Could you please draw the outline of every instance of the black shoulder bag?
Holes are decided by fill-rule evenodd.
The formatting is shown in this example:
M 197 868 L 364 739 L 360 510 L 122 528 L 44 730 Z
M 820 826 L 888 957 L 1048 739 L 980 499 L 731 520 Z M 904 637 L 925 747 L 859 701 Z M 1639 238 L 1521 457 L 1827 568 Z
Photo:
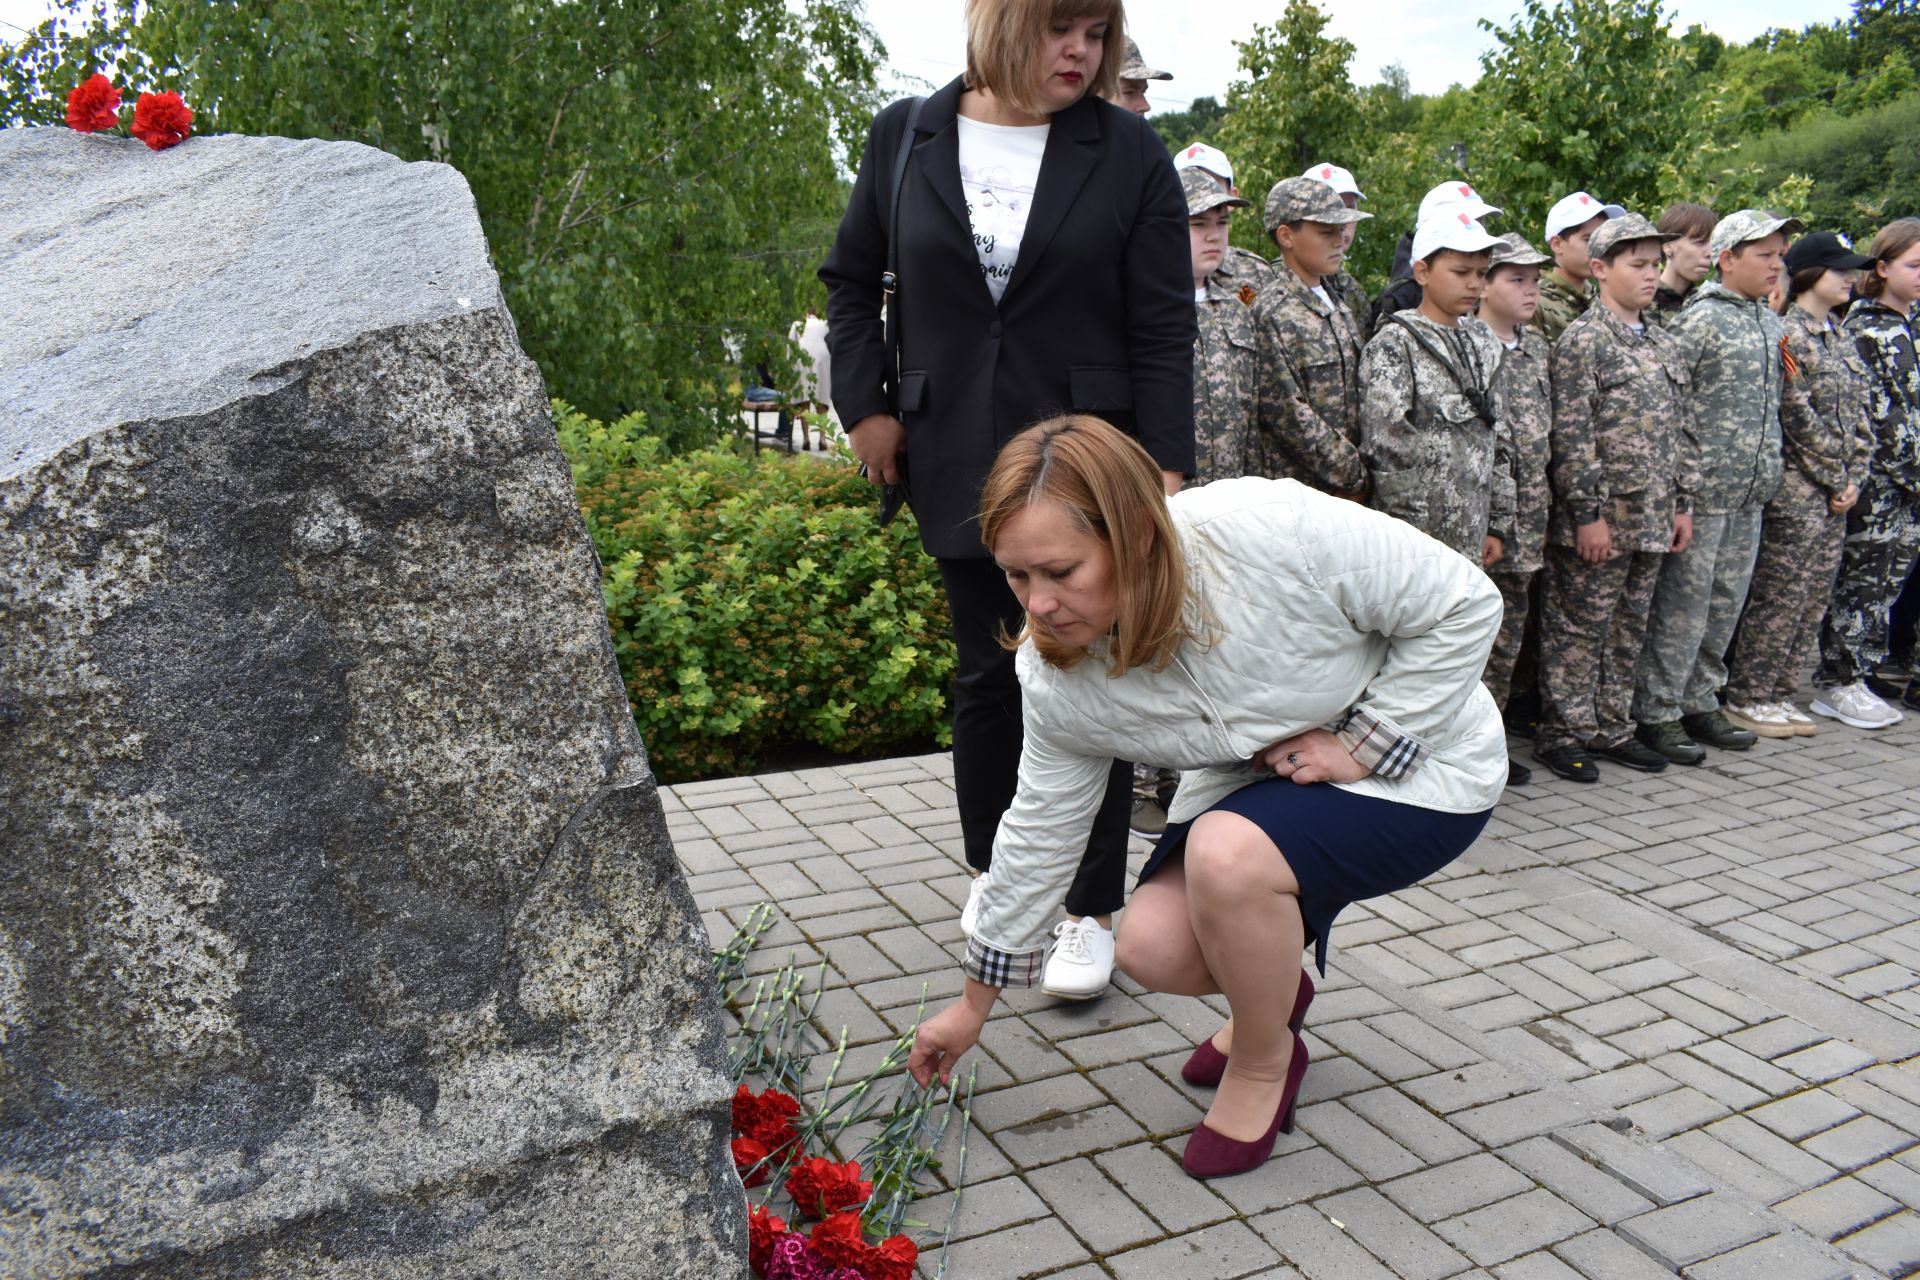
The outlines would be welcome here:
M 884 304 L 884 341 L 883 376 L 889 408 L 897 420 L 900 410 L 900 310 L 895 301 L 898 284 L 898 236 L 900 199 L 914 143 L 916 126 L 925 99 L 916 96 L 909 109 L 893 166 L 888 214 L 887 263 L 881 281 Z M 907 500 L 908 494 L 902 462 L 902 482 L 883 486 L 879 523 L 883 528 L 891 523 Z

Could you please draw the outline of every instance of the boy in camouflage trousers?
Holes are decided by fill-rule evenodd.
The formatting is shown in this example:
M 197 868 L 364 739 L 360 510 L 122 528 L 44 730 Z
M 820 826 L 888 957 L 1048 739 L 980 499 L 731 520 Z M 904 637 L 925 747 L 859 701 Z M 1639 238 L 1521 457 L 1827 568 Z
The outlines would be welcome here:
M 1881 229 L 1869 250 L 1874 264 L 1861 280 L 1861 296 L 1848 311 L 1844 330 L 1854 341 L 1868 377 L 1867 410 L 1876 438 L 1868 478 L 1850 514 L 1841 569 L 1820 641 L 1821 661 L 1814 682 L 1822 691 L 1812 710 L 1860 727 L 1883 727 L 1905 717 L 1900 709 L 1887 704 L 1869 683 L 1889 656 L 1890 612 L 1920 554 L 1920 360 L 1916 354 L 1916 310 L 1920 308 L 1920 219 L 1901 218 Z M 1901 704 L 1920 711 L 1911 684 Z
M 1549 211 L 1545 223 L 1548 250 L 1554 258 L 1554 269 L 1544 274 L 1534 323 L 1550 344 L 1555 343 L 1570 323 L 1589 308 L 1594 297 L 1589 262 L 1589 237 L 1608 220 L 1625 214 L 1623 206 L 1603 203 L 1584 191 L 1576 191 L 1557 202 Z
M 1644 319 L 1658 281 L 1662 235 L 1639 214 L 1604 221 L 1589 241 L 1599 301 L 1569 325 L 1553 352 L 1552 489 L 1541 634 L 1542 716 L 1534 747 L 1534 757 L 1561 777 L 1584 782 L 1598 781 L 1595 753 L 1648 772 L 1665 768 L 1667 759 L 1636 741 L 1628 711 L 1648 613 L 1665 553 L 1684 548 L 1691 535 L 1691 500 L 1701 481 L 1686 397 L 1688 371 L 1671 336 Z
M 1257 431 L 1255 380 L 1257 358 L 1252 313 L 1237 290 L 1221 279 L 1219 269 L 1226 248 L 1231 212 L 1250 203 L 1229 191 L 1207 171 L 1191 165 L 1179 172 L 1189 213 L 1191 267 L 1195 291 L 1197 330 L 1194 347 L 1195 484 L 1245 475 L 1273 475 L 1269 442 Z M 1131 829 L 1138 836 L 1155 839 L 1164 830 L 1167 807 L 1178 781 L 1175 772 L 1145 763 L 1135 763 Z
M 1289 178 L 1274 185 L 1265 202 L 1263 223 L 1282 253 L 1274 284 L 1261 293 L 1253 306 L 1258 346 L 1258 427 L 1270 438 L 1280 463 L 1277 474 L 1342 497 L 1359 498 L 1367 488 L 1367 474 L 1358 446 L 1358 372 L 1361 338 L 1357 321 L 1326 289 L 1322 279 L 1339 271 L 1345 255 L 1345 227 L 1372 215 L 1347 208 L 1329 186 L 1315 179 Z
M 1783 323 L 1766 302 L 1778 282 L 1788 233 L 1799 230 L 1800 223 L 1748 208 L 1719 221 L 1709 243 L 1721 278 L 1699 285 L 1667 326 L 1688 368 L 1690 414 L 1704 482 L 1694 498 L 1692 543 L 1663 563 L 1637 675 L 1633 711 L 1640 741 L 1675 763 L 1699 764 L 1706 756 L 1702 745 L 1745 751 L 1757 737 L 1727 720 L 1718 700 L 1727 678 L 1725 658 L 1750 585 L 1764 508 L 1778 490 L 1782 473 L 1780 409 L 1784 384 Z
M 1853 272 L 1872 263 L 1834 233 L 1819 233 L 1796 240 L 1784 262 L 1790 281 L 1785 343 L 1786 383 L 1782 406 L 1783 482 L 1764 510 L 1759 550 L 1729 667 L 1724 713 L 1735 724 L 1766 737 L 1812 735 L 1817 727 L 1792 701 L 1832 595 L 1845 537 L 1847 516 L 1866 477 L 1875 439 L 1866 413 L 1867 381 L 1856 348 L 1834 321 L 1847 302 Z
M 1396 313 L 1366 348 L 1360 364 L 1361 450 L 1374 481 L 1370 505 L 1427 533 L 1484 568 L 1502 558 L 1513 510 L 1513 482 L 1509 444 L 1495 386 L 1502 350 L 1490 329 L 1469 314 L 1479 303 L 1492 247 L 1501 243 L 1470 218 L 1439 215 L 1417 228 L 1413 245 L 1415 278 L 1424 290 L 1420 307 Z
M 1489 656 L 1483 681 L 1503 711 L 1507 708 L 1531 609 L 1532 595 L 1542 567 L 1551 494 L 1547 474 L 1551 453 L 1552 397 L 1549 348 L 1544 338 L 1528 325 L 1538 305 L 1540 268 L 1550 260 L 1516 232 L 1502 236 L 1491 257 L 1488 280 L 1477 315 L 1504 347 L 1496 385 L 1508 439 L 1515 493 L 1514 508 L 1502 557 L 1486 570 L 1505 601 L 1502 625 Z M 1530 779 L 1530 770 L 1510 760 L 1509 785 L 1521 785 Z

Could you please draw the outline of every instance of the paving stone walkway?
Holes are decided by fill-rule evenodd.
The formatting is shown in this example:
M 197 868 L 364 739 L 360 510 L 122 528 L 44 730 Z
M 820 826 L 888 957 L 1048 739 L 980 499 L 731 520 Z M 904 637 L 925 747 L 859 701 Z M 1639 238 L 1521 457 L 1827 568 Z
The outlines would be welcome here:
M 1177 1159 L 1207 1100 L 1177 1076 L 1191 1045 L 1217 1027 L 1223 1004 L 1147 993 L 1122 977 L 1107 997 L 1081 1006 L 1010 992 L 983 1036 L 966 1181 L 948 1273 L 957 1280 L 1163 1280 L 1306 1277 L 1310 1280 L 1637 1280 L 1678 1274 L 1703 1280 L 1811 1280 L 1910 1276 L 1920 1261 L 1920 723 L 1872 734 L 1840 727 L 1648 777 L 1612 767 L 1598 787 L 1549 780 L 1509 791 L 1483 838 L 1441 877 L 1343 915 L 1306 1032 L 1312 1056 L 1296 1130 L 1261 1171 L 1203 1184 L 1182 1175 Z M 960 990 L 958 913 L 967 885 L 946 755 L 682 785 L 663 792 L 671 832 L 712 935 L 723 940 L 756 902 L 772 900 L 784 916 L 756 951 L 755 965 L 827 961 L 822 1030 L 848 1033 L 850 1070 L 870 1066 L 914 1016 L 924 986 L 935 1009 Z M 939 1194 L 913 1216 L 944 1224 L 950 1201 Z

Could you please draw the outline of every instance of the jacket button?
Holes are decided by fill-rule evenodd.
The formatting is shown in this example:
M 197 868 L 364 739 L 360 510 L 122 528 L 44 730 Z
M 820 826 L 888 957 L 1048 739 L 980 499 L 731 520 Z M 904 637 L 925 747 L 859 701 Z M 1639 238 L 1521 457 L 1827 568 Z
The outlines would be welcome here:
M 1002 323 L 997 319 L 989 323 L 988 330 L 989 337 L 997 337 L 1001 336 L 1002 330 Z

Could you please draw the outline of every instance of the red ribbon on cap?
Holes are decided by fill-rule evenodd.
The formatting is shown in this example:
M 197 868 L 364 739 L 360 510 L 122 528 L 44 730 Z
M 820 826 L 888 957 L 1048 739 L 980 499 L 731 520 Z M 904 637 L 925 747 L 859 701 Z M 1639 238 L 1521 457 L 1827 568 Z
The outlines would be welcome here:
M 1462 197 L 1469 198 L 1474 198 L 1474 192 L 1470 185 L 1462 184 L 1459 188 L 1459 192 Z
M 1323 179 L 1330 180 L 1333 171 L 1331 167 L 1329 166 L 1323 168 L 1322 173 Z
M 1463 226 L 1471 226 L 1472 220 L 1470 216 L 1463 212 L 1456 215 Z
M 1581 194 L 1579 197 L 1579 202 L 1584 206 L 1592 203 L 1591 197 L 1585 194 Z

